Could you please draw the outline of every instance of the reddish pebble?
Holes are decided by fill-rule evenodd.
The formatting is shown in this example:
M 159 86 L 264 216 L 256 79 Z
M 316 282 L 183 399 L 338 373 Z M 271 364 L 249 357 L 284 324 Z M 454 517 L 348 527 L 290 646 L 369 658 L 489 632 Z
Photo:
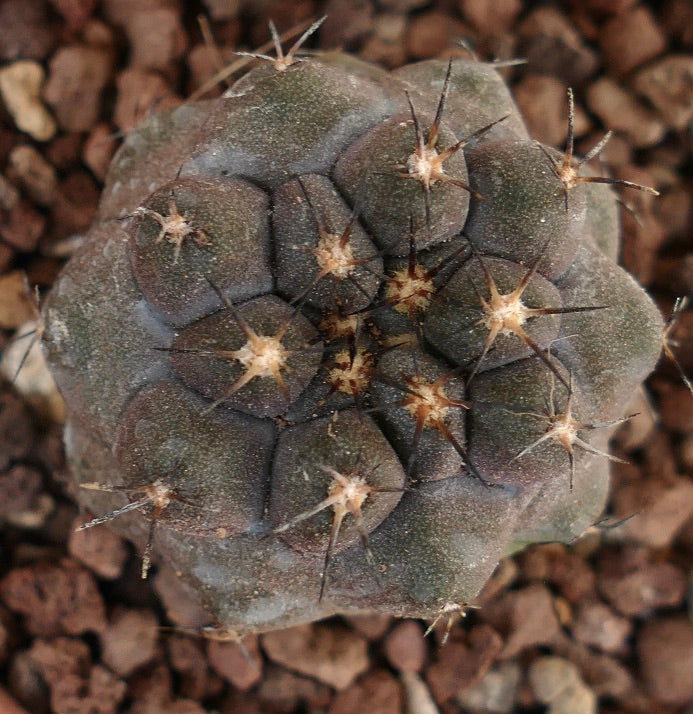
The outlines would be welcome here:
M 666 38 L 649 9 L 641 5 L 626 12 L 616 15 L 603 26 L 600 32 L 599 41 L 606 66 L 611 73 L 620 77 L 624 76 L 637 67 L 659 55 L 666 47 Z
M 252 635 L 244 638 L 242 648 L 237 642 L 224 642 L 213 640 L 208 641 L 206 650 L 211 667 L 223 678 L 230 682 L 236 688 L 243 691 L 250 689 L 262 679 L 263 662 L 259 650 L 259 644 L 257 635 Z
M 522 8 L 522 0 L 458 0 L 458 5 L 465 18 L 482 34 L 498 34 L 510 30 Z
M 120 576 L 125 562 L 128 556 L 127 550 L 122 539 L 113 532 L 107 528 L 92 528 L 78 532 L 77 528 L 89 519 L 84 517 L 79 517 L 73 521 L 68 543 L 69 553 L 92 570 L 99 576 L 105 579 L 114 579 Z
M 79 634 L 90 631 L 99 632 L 105 628 L 105 609 L 103 599 L 90 572 L 66 557 L 57 566 L 41 562 L 27 567 L 13 569 L 0 583 L 0 596 L 10 609 L 25 616 L 25 626 L 30 633 L 37 636 L 49 637 L 64 633 Z
M 425 662 L 427 646 L 423 636 L 424 632 L 420 625 L 411 619 L 400 623 L 386 636 L 384 643 L 385 654 L 391 666 L 400 671 L 413 671 L 420 672 Z
M 330 708 L 330 714 L 352 714 L 356 712 L 368 712 L 368 714 L 402 714 L 402 691 L 400 685 L 390 673 L 384 670 L 375 670 L 370 672 L 349 688 L 337 694 Z
M 680 606 L 686 591 L 686 576 L 681 569 L 668 562 L 650 562 L 647 551 L 643 549 L 632 549 L 621 553 L 605 551 L 600 558 L 598 573 L 598 588 L 616 610 L 627 616 L 643 616 L 655 608 Z
M 353 632 L 339 626 L 315 625 L 304 625 L 288 629 L 271 632 L 263 635 L 263 647 L 269 658 L 281 665 L 300 673 L 314 678 L 337 689 L 344 689 L 352 683 L 358 675 L 367 670 L 369 663 L 366 640 Z
M 455 23 L 448 14 L 432 11 L 420 15 L 412 20 L 407 30 L 405 44 L 407 51 L 412 58 L 419 59 L 435 57 L 451 44 L 454 37 L 463 36 L 460 23 Z
M 437 702 L 442 703 L 450 699 L 462 688 L 471 686 L 480 680 L 490 668 L 503 646 L 503 642 L 499 634 L 492 628 L 487 625 L 480 625 L 475 627 L 467 634 L 466 641 L 452 640 L 437 650 L 435 662 L 426 669 L 426 679 Z
M 109 625 L 105 631 L 101 633 L 102 659 L 112 670 L 122 676 L 128 676 L 140 667 L 148 662 L 154 657 L 159 635 L 157 619 L 151 611 L 145 610 L 119 610 L 114 614 Z
M 650 695 L 659 702 L 670 705 L 683 705 L 693 701 L 693 623 L 683 615 L 646 622 L 638 635 L 637 646 L 640 664 L 640 675 Z
M 572 626 L 572 631 L 575 638 L 584 644 L 594 646 L 606 652 L 618 652 L 624 648 L 632 629 L 631 621 L 620 616 L 605 604 L 598 602 L 581 602 L 577 609 Z

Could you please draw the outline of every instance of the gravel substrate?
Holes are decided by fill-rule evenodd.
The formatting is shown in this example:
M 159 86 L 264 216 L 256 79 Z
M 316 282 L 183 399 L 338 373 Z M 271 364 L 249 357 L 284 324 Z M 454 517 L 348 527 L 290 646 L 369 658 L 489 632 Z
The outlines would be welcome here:
M 644 713 L 693 712 L 693 398 L 672 362 L 664 357 L 635 408 L 640 414 L 621 429 L 611 448 L 625 463 L 613 463 L 613 490 L 608 520 L 573 545 L 538 545 L 501 564 L 473 610 L 453 626 L 443 646 L 444 621 L 424 640 L 425 623 L 377 616 L 334 619 L 234 642 L 210 639 L 171 627 L 170 612 L 177 604 L 158 600 L 168 574 L 163 568 L 143 583 L 133 549 L 105 528 L 74 532 L 87 518 L 74 503 L 61 448 L 61 404 L 33 352 L 13 384 L 11 380 L 29 335 L 4 355 L 0 402 L 0 706 L 1 714 L 230 713 L 427 714 L 461 712 Z M 232 49 L 255 49 L 267 41 L 269 17 L 283 31 L 327 14 L 312 47 L 341 47 L 390 68 L 418 59 L 475 53 L 483 59 L 526 57 L 526 65 L 504 68 L 534 138 L 561 147 L 567 132 L 566 88 L 575 88 L 578 149 L 587 152 L 608 128 L 617 133 L 602 154 L 603 170 L 614 176 L 658 188 L 661 197 L 624 190 L 622 263 L 649 289 L 667 316 L 677 297 L 693 293 L 693 8 L 691 0 L 575 0 L 571 2 L 516 0 L 203 0 L 0 0 L 0 348 L 7 348 L 15 331 L 29 332 L 36 313 L 34 286 L 44 293 L 92 220 L 107 167 L 121 137 L 149 113 L 179 104 L 235 59 Z M 682 313 L 669 337 L 685 373 L 693 374 L 693 311 Z M 206 96 L 223 92 L 222 80 Z M 207 29 L 216 46 L 204 42 Z

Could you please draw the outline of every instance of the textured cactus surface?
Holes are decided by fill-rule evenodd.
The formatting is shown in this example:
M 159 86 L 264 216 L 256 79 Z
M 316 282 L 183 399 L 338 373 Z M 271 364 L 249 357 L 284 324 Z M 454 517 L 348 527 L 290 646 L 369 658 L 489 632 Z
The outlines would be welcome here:
M 615 196 L 607 185 L 580 181 L 560 154 L 531 140 L 501 77 L 492 65 L 463 60 L 421 62 L 390 73 L 337 53 L 286 62 L 261 62 L 219 99 L 194 103 L 152 116 L 128 138 L 114 159 L 95 224 L 46 301 L 44 346 L 70 412 L 65 442 L 82 504 L 145 550 L 144 574 L 150 561 L 170 565 L 182 589 L 201 603 L 213 625 L 240 633 L 268 630 L 339 613 L 373 611 L 429 618 L 473 600 L 502 557 L 532 542 L 575 539 L 600 516 L 609 490 L 607 440 L 636 388 L 656 363 L 661 344 L 662 320 L 648 297 L 615 262 L 619 235 Z

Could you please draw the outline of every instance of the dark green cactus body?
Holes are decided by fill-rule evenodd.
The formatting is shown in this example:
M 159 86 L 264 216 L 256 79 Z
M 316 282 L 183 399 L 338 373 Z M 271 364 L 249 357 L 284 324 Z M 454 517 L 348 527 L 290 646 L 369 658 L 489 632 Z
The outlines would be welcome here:
M 608 491 L 607 424 L 621 416 L 628 398 L 652 368 L 659 354 L 662 322 L 650 299 L 613 261 L 618 239 L 613 195 L 606 186 L 580 184 L 565 190 L 544 150 L 530 140 L 505 85 L 491 65 L 458 60 L 451 63 L 428 61 L 388 73 L 347 56 L 329 54 L 278 69 L 269 62 L 256 67 L 221 98 L 154 116 L 127 138 L 113 162 L 96 223 L 45 305 L 45 348 L 69 410 L 66 444 L 76 483 L 97 482 L 127 493 L 82 490 L 79 499 L 100 516 L 139 497 L 142 507 L 113 519 L 113 527 L 143 546 L 154 515 L 153 561 L 171 565 L 185 591 L 200 602 L 211 622 L 241 633 L 276 628 L 341 612 L 378 611 L 431 617 L 443 608 L 472 601 L 501 557 L 533 541 L 574 539 L 600 516 Z M 439 126 L 436 117 L 444 85 L 448 91 Z

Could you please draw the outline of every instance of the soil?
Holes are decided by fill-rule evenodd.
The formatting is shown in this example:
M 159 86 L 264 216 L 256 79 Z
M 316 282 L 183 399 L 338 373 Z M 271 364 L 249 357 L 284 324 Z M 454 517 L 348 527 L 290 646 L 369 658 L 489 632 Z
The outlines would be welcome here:
M 501 564 L 479 600 L 482 606 L 453 621 L 445 644 L 446 619 L 425 639 L 426 623 L 381 617 L 340 618 L 235 642 L 206 639 L 171 627 L 156 593 L 156 576 L 143 583 L 133 549 L 105 528 L 74 532 L 84 518 L 72 499 L 61 446 L 61 405 L 33 353 L 13 380 L 28 334 L 19 351 L 8 346 L 15 331 L 31 332 L 26 323 L 37 315 L 32 291 L 44 294 L 92 221 L 107 166 L 123 134 L 148 113 L 181 103 L 236 59 L 231 51 L 255 49 L 268 40 L 270 17 L 282 32 L 326 14 L 327 20 L 309 44 L 315 48 L 341 47 L 390 68 L 413 60 L 472 51 L 482 59 L 525 57 L 528 63 L 504 69 L 535 138 L 560 147 L 567 135 L 565 89 L 575 88 L 577 148 L 585 154 L 608 128 L 617 133 L 602 154 L 603 165 L 613 176 L 659 188 L 661 197 L 624 190 L 622 262 L 651 293 L 668 317 L 677 297 L 693 293 L 693 9 L 690 0 L 575 0 L 571 2 L 518 0 L 207 0 L 0 0 L 0 348 L 7 348 L 0 400 L 0 707 L 3 714 L 161 712 L 432 714 L 436 712 L 693 712 L 693 396 L 672 359 L 663 357 L 631 419 L 614 439 L 613 489 L 607 518 L 576 544 L 536 546 Z M 683 311 L 669 333 L 669 345 L 685 374 L 693 374 L 693 312 Z M 220 95 L 226 85 L 212 80 L 206 96 Z

